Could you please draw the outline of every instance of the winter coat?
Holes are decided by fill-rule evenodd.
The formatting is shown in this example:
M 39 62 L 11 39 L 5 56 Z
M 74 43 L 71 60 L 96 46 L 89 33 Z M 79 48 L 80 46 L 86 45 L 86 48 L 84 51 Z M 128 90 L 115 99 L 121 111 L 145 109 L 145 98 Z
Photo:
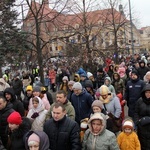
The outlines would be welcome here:
M 25 91 L 25 93 L 23 101 L 23 105 L 26 111 L 27 109 L 28 111 L 29 102 L 32 97 L 32 95 L 30 96 L 29 97 Z
M 116 93 L 113 85 L 111 85 L 111 78 L 110 77 L 106 77 L 104 81 L 104 85 L 106 85 L 111 93 L 117 94 Z M 105 83 L 106 80 L 110 81 L 109 82 L 109 84 L 107 86 Z
M 24 139 L 25 143 L 25 149 L 28 150 L 29 150 L 28 143 L 28 139 L 30 135 L 34 133 L 35 134 L 40 138 L 40 141 L 39 150 L 49 150 L 49 141 L 48 137 L 46 133 L 42 131 L 29 131 L 26 135 Z
M 29 119 L 27 118 L 23 118 L 23 122 L 18 126 L 20 127 L 12 132 L 10 131 L 9 135 L 10 137 L 10 144 L 8 150 L 25 150 L 25 145 L 23 139 L 26 134 L 31 128 L 31 123 Z
M 109 95 L 107 99 L 109 99 L 109 102 L 107 103 L 106 104 L 102 98 L 101 96 L 100 99 L 102 101 L 106 112 L 111 113 L 117 118 L 119 118 L 121 114 L 122 110 L 121 112 L 121 107 L 119 99 L 115 94 L 111 93 L 111 95 Z
M 128 81 L 125 89 L 124 99 L 127 101 L 127 105 L 129 109 L 128 110 L 128 114 L 131 118 L 132 117 L 134 116 L 135 106 L 137 101 L 140 97 L 141 96 L 141 92 L 145 84 L 144 81 L 143 81 L 138 78 L 137 80 L 132 80 L 132 79 Z
M 5 108 L 1 110 L 0 111 L 0 136 L 4 146 L 6 147 L 8 139 L 7 132 L 6 134 L 6 129 L 8 124 L 7 121 L 7 117 L 14 111 L 13 106 L 12 104 L 8 102 Z
M 112 85 L 114 86 L 116 94 L 120 93 L 120 91 L 123 95 L 124 93 L 125 88 L 124 81 L 119 77 L 121 76 L 117 73 L 116 73 L 113 74 L 113 78 Z M 114 76 L 116 74 L 118 75 L 118 80 L 115 79 Z
M 31 118 L 29 119 L 33 120 L 32 125 L 32 130 L 44 131 L 43 130 L 43 125 L 45 121 L 47 112 L 48 112 L 44 107 L 44 105 L 41 99 L 39 98 L 37 99 L 39 100 L 38 107 L 36 108 L 32 107 L 29 111 L 27 115 L 27 118 Z M 34 113 L 38 113 L 38 116 L 36 118 L 32 118 L 32 116 Z
M 80 143 L 80 138 L 79 134 L 80 130 L 78 124 L 76 122 L 69 118 L 65 116 L 61 119 L 62 120 L 56 121 L 52 118 L 45 123 L 44 126 L 44 132 L 48 135 L 49 139 L 50 147 L 51 150 L 81 150 Z
M 49 76 L 51 84 L 55 84 L 56 75 L 56 71 L 53 69 L 54 70 L 49 70 Z
M 84 137 L 82 145 L 82 150 L 119 150 L 119 149 L 116 138 L 115 134 L 110 131 L 106 129 L 106 120 L 100 115 L 101 116 L 97 115 L 101 113 L 95 113 L 90 119 L 88 123 L 89 129 L 87 129 L 84 135 Z M 91 122 L 96 119 L 97 121 L 97 119 L 102 121 L 101 128 L 99 132 L 97 134 L 92 132 L 92 129 Z
M 120 150 L 141 150 L 140 142 L 137 135 L 133 130 L 132 133 L 128 135 L 126 133 L 122 132 L 117 136 L 117 140 Z
M 139 62 L 139 68 L 137 70 L 141 80 L 143 80 L 143 79 L 145 75 L 149 70 L 148 67 L 145 66 L 145 62 L 144 61 L 140 61 L 142 62 Z M 141 63 L 144 63 L 144 66 L 142 68 Z
M 23 88 L 23 84 L 21 80 L 17 78 L 17 79 L 12 81 L 11 85 L 13 88 L 16 95 L 22 94 L 21 93 L 21 92 Z
M 71 103 L 70 101 L 66 100 L 67 101 L 63 104 L 65 108 L 66 112 L 66 116 L 73 120 L 75 120 L 75 112 L 74 108 Z M 55 104 L 55 101 L 51 106 L 51 107 L 47 114 L 47 118 L 46 116 L 47 119 L 52 117 L 52 114 L 51 113 L 53 108 Z
M 11 86 L 6 82 L 5 81 L 3 78 L 0 78 L 0 84 L 1 82 L 0 87 L 0 91 L 3 91 L 7 88 Z
M 13 89 L 11 88 L 6 88 L 4 92 L 4 97 L 6 93 L 10 94 L 11 96 L 11 100 L 10 101 L 13 105 L 13 109 L 18 112 L 20 112 L 18 113 L 22 116 L 24 116 L 25 112 L 23 104 L 21 101 L 17 100 Z
M 3 145 L 2 140 L 1 142 L 1 137 L 0 139 L 0 150 L 6 150 L 4 146 Z
M 144 88 L 141 94 L 141 97 L 136 103 L 134 118 L 135 124 L 136 122 L 138 136 L 141 144 L 141 149 L 144 150 L 149 150 L 150 148 L 150 100 L 145 97 L 145 91 L 150 91 L 150 84 L 147 84 Z
M 92 111 L 91 106 L 93 102 L 94 101 L 92 97 L 87 91 L 83 89 L 81 93 L 79 95 L 75 95 L 74 92 L 71 97 L 73 108 L 74 106 L 75 112 L 75 118 L 76 122 L 80 124 L 80 121 L 85 118 L 89 118 Z
M 97 88 L 100 88 L 104 83 L 105 78 L 109 76 L 103 71 L 103 74 L 101 75 L 97 75 L 96 80 L 97 84 Z

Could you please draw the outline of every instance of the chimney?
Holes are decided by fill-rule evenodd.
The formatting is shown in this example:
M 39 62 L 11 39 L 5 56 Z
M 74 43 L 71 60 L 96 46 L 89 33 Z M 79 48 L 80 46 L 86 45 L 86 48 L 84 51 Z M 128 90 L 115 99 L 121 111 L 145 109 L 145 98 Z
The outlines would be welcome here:
M 47 7 L 49 7 L 49 0 L 43 0 L 43 4 Z

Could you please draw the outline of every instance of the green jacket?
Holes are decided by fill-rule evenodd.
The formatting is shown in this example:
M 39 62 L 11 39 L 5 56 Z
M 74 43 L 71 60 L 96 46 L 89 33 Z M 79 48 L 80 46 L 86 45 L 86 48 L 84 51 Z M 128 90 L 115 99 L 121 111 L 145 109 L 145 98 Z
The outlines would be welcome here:
M 70 119 L 75 120 L 75 112 L 74 108 L 69 100 L 68 102 L 64 104 L 65 110 L 66 110 L 66 114 Z M 52 118 L 52 110 L 54 106 L 55 102 L 51 105 L 50 109 L 47 114 L 46 119 L 47 120 L 50 118 Z

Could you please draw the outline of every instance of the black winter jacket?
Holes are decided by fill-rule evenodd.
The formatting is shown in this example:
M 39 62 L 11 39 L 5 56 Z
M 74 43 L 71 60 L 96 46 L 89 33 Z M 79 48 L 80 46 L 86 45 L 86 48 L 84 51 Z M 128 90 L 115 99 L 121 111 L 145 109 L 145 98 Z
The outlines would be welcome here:
M 50 149 L 53 150 L 81 150 L 80 142 L 79 129 L 80 131 L 78 124 L 76 122 L 65 116 L 64 117 L 64 118 L 58 121 L 55 121 L 53 118 L 47 121 L 44 125 L 44 132 L 48 135 L 50 144 Z
M 7 103 L 6 107 L 4 109 L 0 110 L 0 135 L 3 145 L 6 147 L 8 139 L 7 133 L 6 130 L 8 125 L 7 120 L 8 116 L 14 111 L 13 106 L 11 103 Z
M 18 126 L 20 127 L 12 132 L 10 132 L 8 133 L 10 137 L 10 145 L 8 145 L 8 150 L 25 150 L 25 144 L 23 138 L 24 140 L 24 137 L 26 134 L 31 128 L 31 123 L 29 119 L 27 118 L 23 118 L 23 121 L 21 125 Z
M 128 115 L 131 117 L 135 116 L 134 115 L 135 107 L 135 105 L 137 101 L 141 96 L 141 94 L 142 90 L 145 85 L 144 81 L 143 81 L 138 78 L 137 80 L 132 80 L 132 79 L 128 81 L 126 86 L 125 91 L 124 99 L 127 100 L 127 106 L 129 107 L 128 111 Z
M 150 148 L 150 99 L 147 99 L 145 96 L 145 91 L 148 90 L 150 91 L 150 84 L 147 84 L 143 90 L 141 95 L 143 96 L 137 101 L 135 109 L 134 120 L 137 126 L 137 131 L 138 135 L 141 145 L 141 150 L 149 150 Z
M 19 112 L 21 116 L 24 116 L 24 107 L 22 102 L 16 99 L 16 97 L 13 89 L 11 88 L 6 88 L 4 92 L 4 97 L 6 93 L 9 93 L 11 96 L 11 100 L 10 101 L 13 105 L 13 109 L 18 112 Z

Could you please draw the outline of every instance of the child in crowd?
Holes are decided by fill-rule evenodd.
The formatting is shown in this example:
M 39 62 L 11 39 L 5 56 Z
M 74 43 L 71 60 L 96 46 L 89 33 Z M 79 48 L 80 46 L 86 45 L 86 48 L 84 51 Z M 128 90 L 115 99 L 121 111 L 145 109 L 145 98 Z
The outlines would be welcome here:
M 29 111 L 27 115 L 27 118 L 29 118 L 33 121 L 32 126 L 32 130 L 36 130 L 43 131 L 43 126 L 46 116 L 46 115 L 48 111 L 49 110 L 44 109 L 44 106 L 42 101 L 39 97 L 36 97 L 32 98 L 32 104 L 33 106 Z
M 134 131 L 134 124 L 132 120 L 130 119 L 126 119 L 123 123 L 122 128 L 122 132 L 118 135 L 117 140 L 120 150 L 141 150 L 140 143 L 137 135 Z
M 48 137 L 46 133 L 42 131 L 29 131 L 26 136 L 25 141 L 25 146 L 26 150 L 34 150 L 32 149 L 37 150 L 49 150 L 49 141 Z

